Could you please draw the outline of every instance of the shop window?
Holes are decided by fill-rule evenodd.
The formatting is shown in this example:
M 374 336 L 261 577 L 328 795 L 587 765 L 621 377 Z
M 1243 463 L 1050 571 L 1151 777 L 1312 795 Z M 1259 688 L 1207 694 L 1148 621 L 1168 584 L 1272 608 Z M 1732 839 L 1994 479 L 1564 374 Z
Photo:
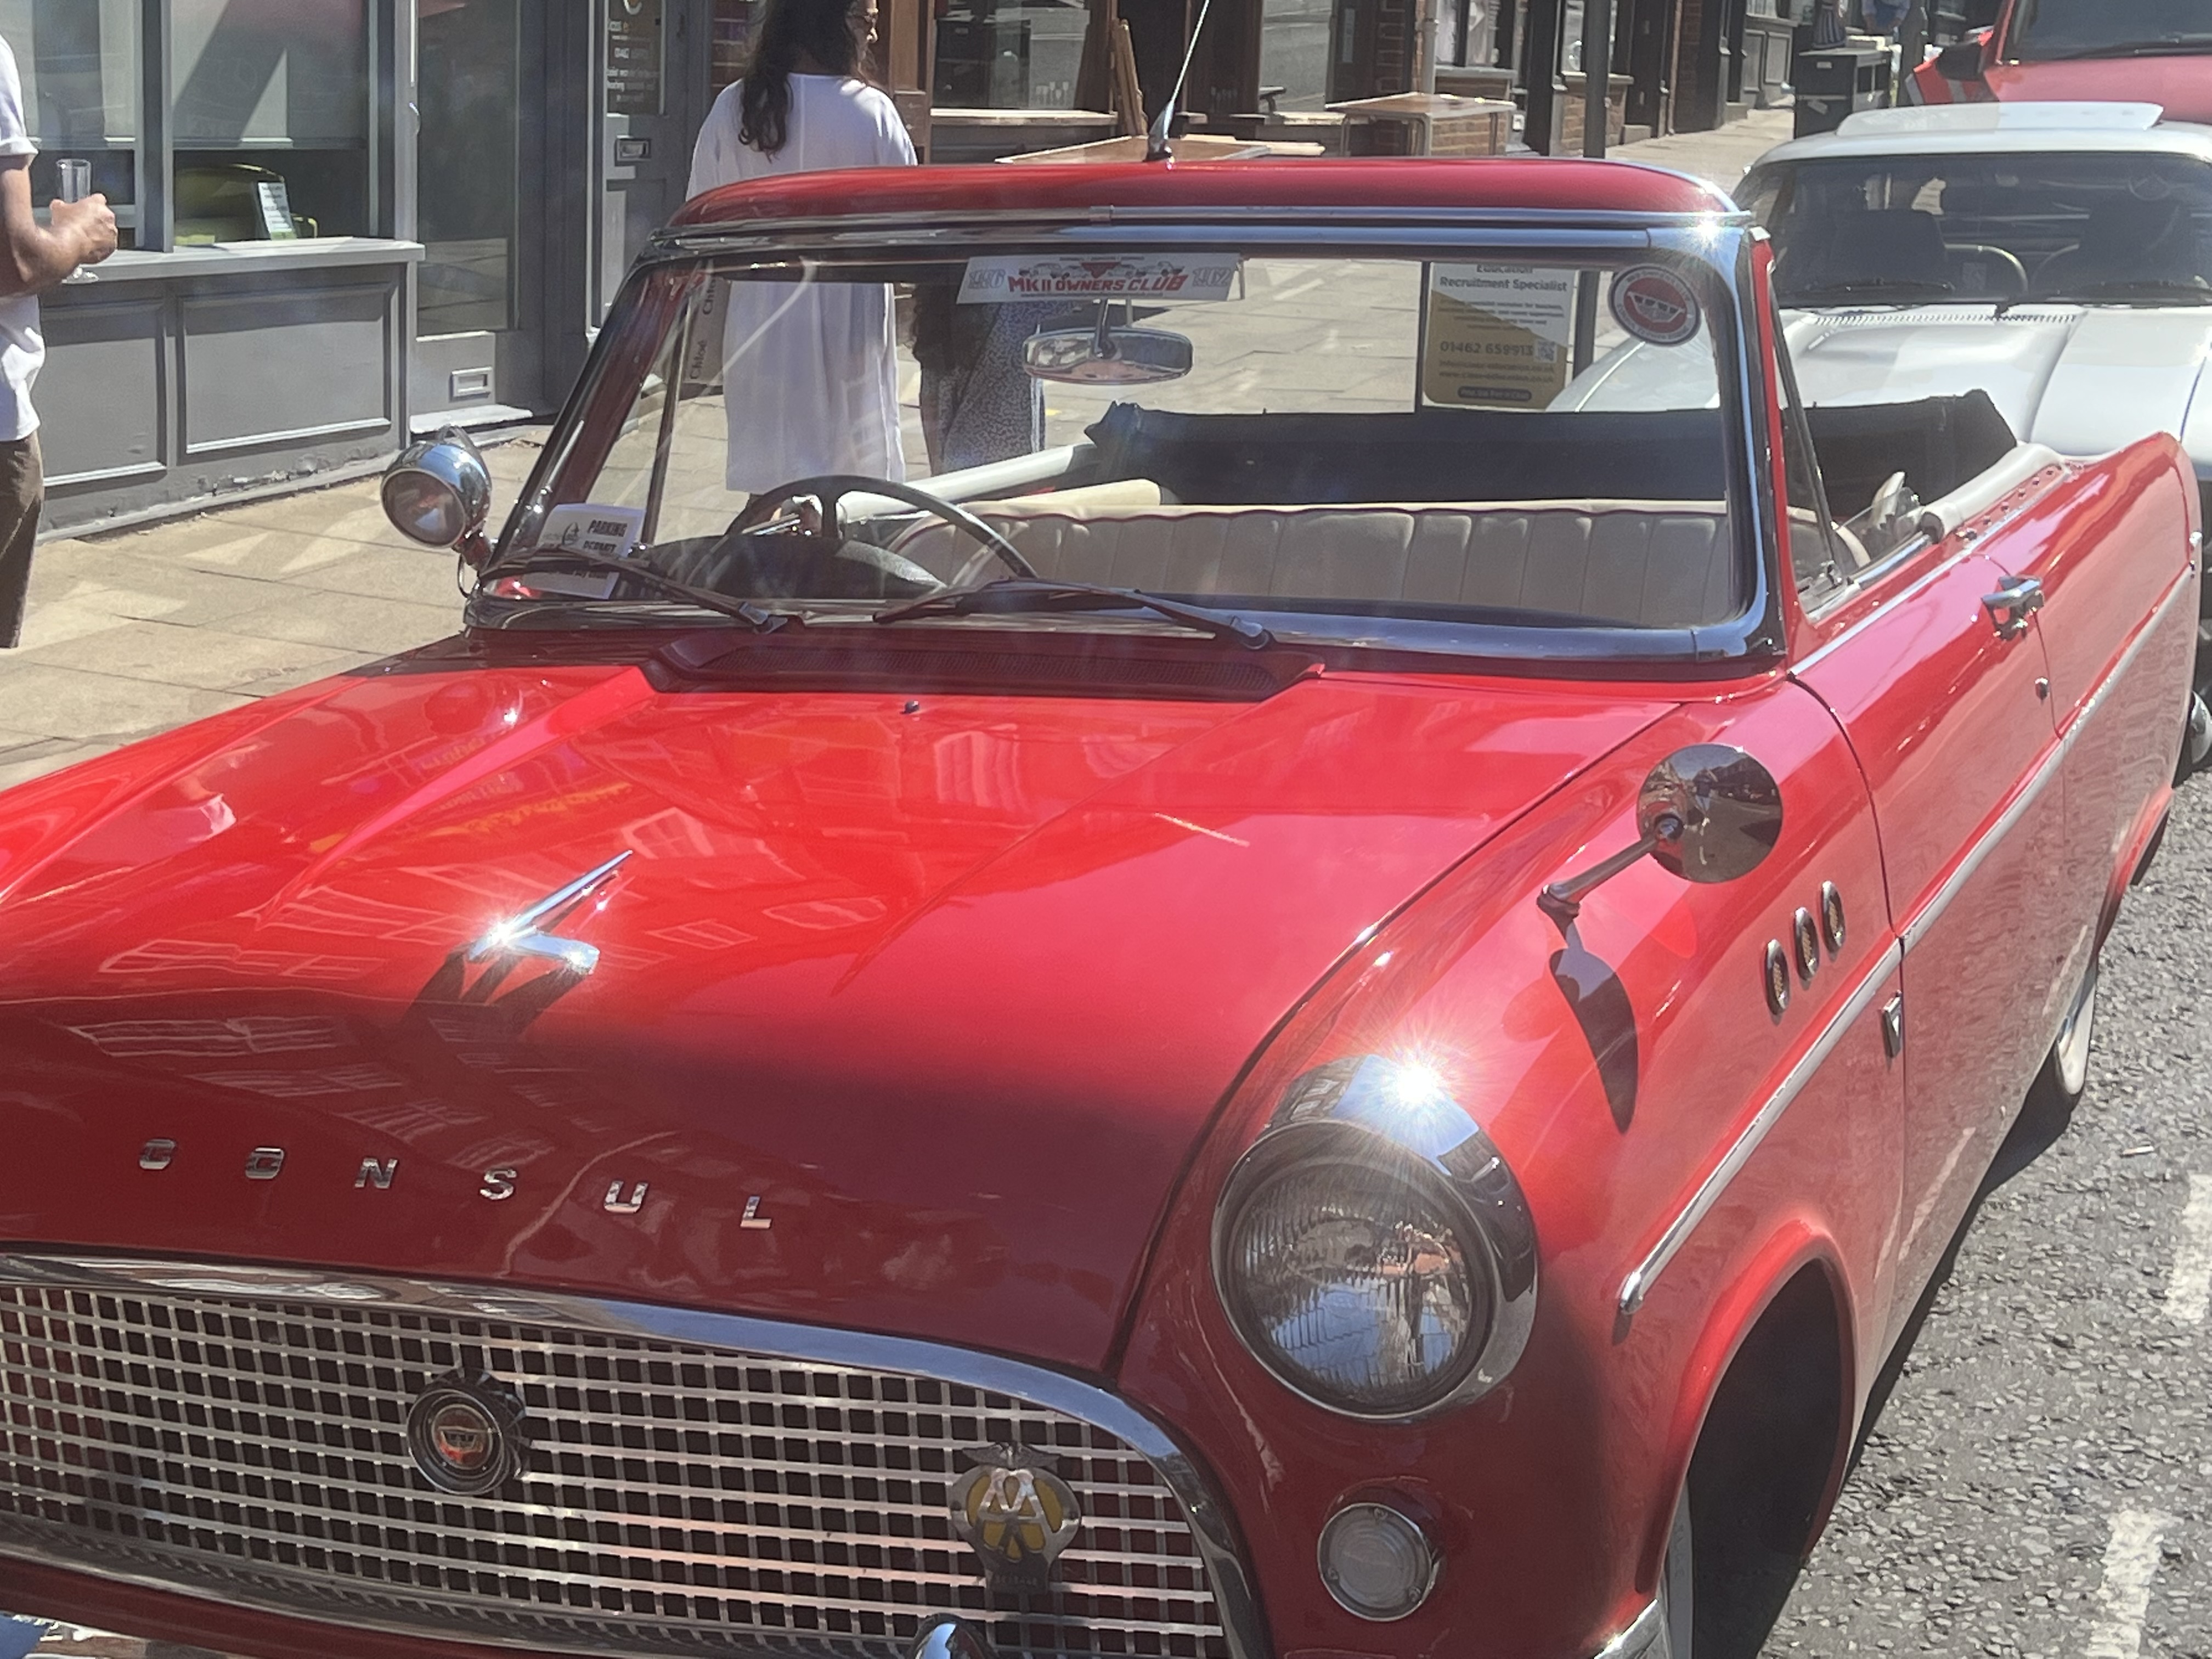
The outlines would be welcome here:
M 180 246 L 313 236 L 373 234 L 368 0 L 171 0 L 172 115 L 176 242 Z
M 0 0 L 0 32 L 16 56 L 23 88 L 27 125 L 42 152 L 32 167 L 33 199 L 43 203 L 57 193 L 57 161 L 65 156 L 91 161 L 94 190 L 107 195 L 126 234 L 136 222 L 140 123 L 140 0 Z
M 761 0 L 714 0 L 711 39 L 710 94 L 716 94 L 741 78 L 749 64 L 762 7 Z
M 419 170 L 417 233 L 427 251 L 417 277 L 418 332 L 425 337 L 508 329 L 515 325 L 521 94 L 521 0 L 419 0 L 419 149 L 424 158 L 439 158 Z
M 665 0 L 605 0 L 605 110 L 610 115 L 650 118 L 665 113 L 667 88 L 667 21 Z
M 1437 63 L 1444 67 L 1491 67 L 1495 65 L 1497 23 L 1492 0 L 1441 0 L 1437 15 Z
M 937 15 L 933 104 L 940 108 L 1073 109 L 1091 11 L 1082 3 L 1007 4 L 996 0 L 940 0 Z
M 1328 100 L 1332 22 L 1336 9 L 1332 0 L 1262 0 L 1261 36 L 1260 90 L 1264 103 L 1271 95 L 1278 111 L 1319 111 Z

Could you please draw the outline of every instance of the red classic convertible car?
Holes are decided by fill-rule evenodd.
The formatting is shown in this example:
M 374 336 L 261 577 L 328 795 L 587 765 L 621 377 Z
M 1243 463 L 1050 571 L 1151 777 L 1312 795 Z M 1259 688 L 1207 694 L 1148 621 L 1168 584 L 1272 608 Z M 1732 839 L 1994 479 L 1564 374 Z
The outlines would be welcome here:
M 2212 122 L 2212 23 L 2199 0 L 1983 0 L 1977 9 L 1995 21 L 1931 58 L 1905 77 L 1906 101 L 1923 104 L 2105 100 L 2160 103 L 2172 120 Z
M 1393 162 L 961 169 L 797 177 L 697 202 L 636 270 L 532 483 L 495 542 L 482 464 L 458 437 L 410 451 L 386 483 L 394 516 L 473 573 L 465 629 L 448 641 L 230 713 L 1 795 L 0 1607 L 255 1656 L 543 1653 L 1682 1659 L 1731 1651 L 1733 1599 L 1811 1547 L 1880 1370 L 2031 1087 L 2063 1103 L 2084 1088 L 2100 941 L 2166 822 L 2198 611 L 2197 489 L 2170 438 L 2085 462 L 2022 444 L 1972 399 L 1807 411 L 1778 342 L 1765 241 L 1722 196 L 1670 173 L 1600 162 Z M 1628 337 L 1680 356 L 1668 396 L 1607 410 L 1567 394 L 1577 362 Z M 849 456 L 890 422 L 896 446 L 870 477 Z M 936 343 L 885 368 L 904 312 Z M 929 471 L 951 438 L 992 453 Z

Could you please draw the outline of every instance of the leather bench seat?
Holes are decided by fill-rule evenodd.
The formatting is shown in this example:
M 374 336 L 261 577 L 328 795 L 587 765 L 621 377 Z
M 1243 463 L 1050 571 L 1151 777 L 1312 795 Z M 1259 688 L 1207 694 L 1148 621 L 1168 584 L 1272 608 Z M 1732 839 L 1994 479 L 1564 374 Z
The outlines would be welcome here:
M 1538 611 L 1629 625 L 1685 628 L 1719 623 L 1739 610 L 1728 518 L 1722 503 L 1612 501 L 1291 507 L 1055 505 L 1046 496 L 1018 503 L 970 504 L 1046 577 L 1188 596 L 1389 603 Z M 966 584 L 1006 574 L 965 535 L 933 521 L 901 542 L 898 550 L 947 581 Z

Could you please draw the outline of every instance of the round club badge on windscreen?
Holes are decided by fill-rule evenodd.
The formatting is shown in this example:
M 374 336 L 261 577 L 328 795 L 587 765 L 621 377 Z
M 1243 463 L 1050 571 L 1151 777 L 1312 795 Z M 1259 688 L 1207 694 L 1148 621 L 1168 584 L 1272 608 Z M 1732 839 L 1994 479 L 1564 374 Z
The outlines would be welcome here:
M 1659 265 L 1644 265 L 1627 270 L 1616 277 L 1610 290 L 1610 306 L 1617 323 L 1633 337 L 1653 344 L 1670 347 L 1686 344 L 1697 337 L 1701 326 L 1701 307 L 1686 283 L 1673 270 Z

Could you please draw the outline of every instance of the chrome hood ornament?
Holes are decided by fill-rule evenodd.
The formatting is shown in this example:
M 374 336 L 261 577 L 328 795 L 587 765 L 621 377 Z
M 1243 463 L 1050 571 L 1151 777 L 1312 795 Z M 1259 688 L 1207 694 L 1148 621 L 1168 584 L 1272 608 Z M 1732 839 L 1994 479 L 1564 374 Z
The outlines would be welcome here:
M 595 894 L 633 854 L 626 850 L 527 908 L 494 924 L 468 951 L 468 961 L 479 962 L 501 955 L 551 961 L 577 976 L 592 974 L 599 962 L 600 950 L 588 943 L 557 937 L 540 930 L 542 927 L 556 925 L 568 912 Z

